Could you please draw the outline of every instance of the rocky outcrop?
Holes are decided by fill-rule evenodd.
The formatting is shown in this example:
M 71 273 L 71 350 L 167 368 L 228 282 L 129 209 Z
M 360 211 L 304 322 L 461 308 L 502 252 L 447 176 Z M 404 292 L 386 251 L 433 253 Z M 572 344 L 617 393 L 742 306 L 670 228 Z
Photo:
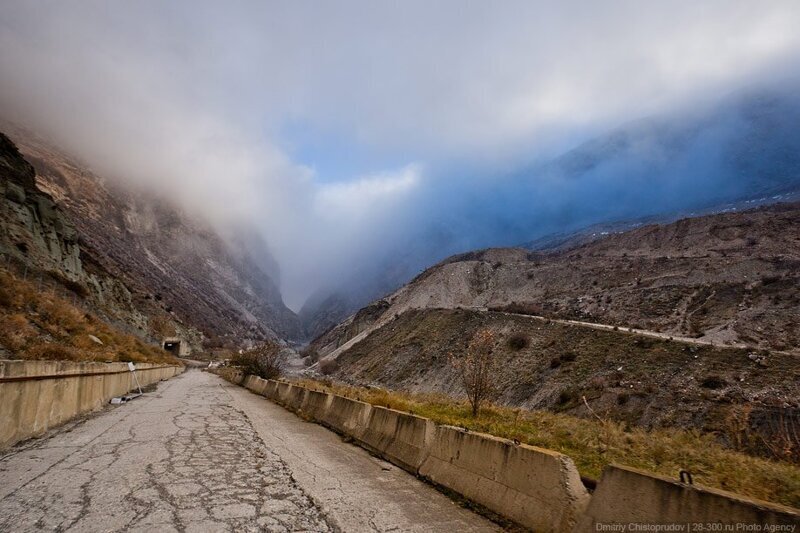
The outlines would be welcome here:
M 298 315 L 307 336 L 312 339 L 324 334 L 359 307 L 343 294 L 338 292 L 331 293 L 320 293 L 312 295 L 304 304 Z
M 83 275 L 76 229 L 50 196 L 36 187 L 34 167 L 22 157 L 14 143 L 5 135 L 0 132 L 0 193 L 2 197 L 0 204 L 0 249 L 4 255 L 12 256 L 21 261 L 31 261 L 47 270 L 58 270 L 71 279 L 80 279 Z
M 153 340 L 158 336 L 151 327 L 151 318 L 157 315 L 157 311 L 135 305 L 131 292 L 125 283 L 105 270 L 81 247 L 79 233 L 70 216 L 50 193 L 43 191 L 37 183 L 36 172 L 32 164 L 25 159 L 16 146 L 5 134 L 0 133 L 0 185 L 2 193 L 0 200 L 0 251 L 7 267 L 21 269 L 21 275 L 59 282 L 76 298 L 80 297 L 86 306 L 108 321 L 125 330 Z M 189 325 L 166 318 L 170 330 L 177 332 L 198 347 L 203 337 Z

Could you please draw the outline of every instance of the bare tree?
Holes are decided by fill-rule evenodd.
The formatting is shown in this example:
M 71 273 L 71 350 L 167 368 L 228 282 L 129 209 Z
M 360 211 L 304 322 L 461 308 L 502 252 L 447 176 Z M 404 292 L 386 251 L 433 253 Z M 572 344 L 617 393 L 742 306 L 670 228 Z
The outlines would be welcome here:
M 450 354 L 450 363 L 458 372 L 472 409 L 472 415 L 477 416 L 483 403 L 496 397 L 498 391 L 497 380 L 496 359 L 494 351 L 495 339 L 494 331 L 485 327 L 475 333 L 469 343 L 465 356 L 459 358 Z
M 266 379 L 273 379 L 279 377 L 283 372 L 283 367 L 285 359 L 282 347 L 274 342 L 266 342 L 251 349 L 235 355 L 232 359 L 231 363 L 235 366 L 241 368 L 244 373 L 257 376 Z

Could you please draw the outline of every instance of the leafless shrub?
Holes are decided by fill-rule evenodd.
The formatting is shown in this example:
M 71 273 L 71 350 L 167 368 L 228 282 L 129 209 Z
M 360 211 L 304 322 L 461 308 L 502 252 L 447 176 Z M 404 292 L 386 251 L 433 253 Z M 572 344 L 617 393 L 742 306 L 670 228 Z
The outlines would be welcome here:
M 517 333 L 508 338 L 507 343 L 508 347 L 514 351 L 518 351 L 528 347 L 530 343 L 530 339 L 528 335 L 521 333 Z
M 610 450 L 613 444 L 612 437 L 614 426 L 613 422 L 608 419 L 608 418 L 600 416 L 595 410 L 591 408 L 585 396 L 582 396 L 581 398 L 589 413 L 601 423 L 602 433 L 598 435 L 598 453 L 601 457 Z
M 235 354 L 231 361 L 231 365 L 240 368 L 245 374 L 254 375 L 266 379 L 274 379 L 280 376 L 283 372 L 283 366 L 285 362 L 285 358 L 280 345 L 272 342 L 266 342 L 251 349 L 239 354 Z
M 794 417 L 791 410 L 784 409 L 780 409 L 776 416 L 771 418 L 767 430 L 759 434 L 760 439 L 764 447 L 772 458 L 796 463 L 800 463 L 800 418 L 795 410 Z
M 330 375 L 334 373 L 338 368 L 338 362 L 334 359 L 325 358 L 320 360 L 318 364 L 320 373 L 324 375 Z
M 470 341 L 466 354 L 462 357 L 449 356 L 451 365 L 455 368 L 458 373 L 472 409 L 472 415 L 477 416 L 483 403 L 496 397 L 498 390 L 497 360 L 494 352 L 495 334 L 491 329 L 485 328 L 476 332 Z
M 740 405 L 733 408 L 726 418 L 723 432 L 730 442 L 731 446 L 737 450 L 766 457 L 777 460 L 800 464 L 800 414 L 797 410 L 782 408 L 755 418 L 751 405 Z M 757 422 L 760 417 L 764 422 Z
M 740 451 L 752 450 L 754 442 L 754 436 L 751 431 L 751 427 L 750 420 L 752 408 L 749 404 L 739 406 L 735 406 L 728 414 L 725 420 L 724 433 L 728 438 L 733 448 Z

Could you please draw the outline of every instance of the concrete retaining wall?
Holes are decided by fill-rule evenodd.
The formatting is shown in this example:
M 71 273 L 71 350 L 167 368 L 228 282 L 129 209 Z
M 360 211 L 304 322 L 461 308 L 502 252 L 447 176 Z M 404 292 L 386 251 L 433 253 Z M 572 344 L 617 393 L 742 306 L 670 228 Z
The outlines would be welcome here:
M 583 533 L 600 531 L 609 524 L 676 524 L 684 528 L 691 524 L 729 524 L 735 528 L 726 531 L 766 531 L 765 525 L 800 525 L 800 515 L 797 510 L 695 485 L 686 485 L 670 479 L 624 467 L 608 466 L 593 495 L 588 494 L 571 459 L 563 454 L 449 426 L 436 426 L 431 420 L 336 395 L 311 390 L 288 383 L 249 378 L 244 383 L 248 388 L 351 438 L 356 443 L 414 474 L 425 478 L 525 527 L 538 531 Z M 737 525 L 756 525 L 762 529 L 735 529 Z M 773 531 L 784 533 L 800 533 L 800 528 Z
M 618 465 L 610 465 L 605 469 L 585 515 L 576 530 L 582 532 L 597 531 L 598 524 L 722 524 L 732 528 L 718 531 L 766 531 L 765 526 L 794 525 L 795 529 L 778 530 L 788 533 L 800 531 L 800 513 L 794 509 L 751 499 L 731 493 L 697 485 L 689 485 L 661 476 Z M 759 525 L 759 529 L 745 529 L 741 526 Z
M 37 436 L 79 415 L 103 407 L 112 397 L 125 395 L 136 388 L 134 377 L 128 370 L 127 363 L 103 363 L 85 362 L 2 360 L 0 364 L 0 451 L 20 441 Z M 136 365 L 139 382 L 143 386 L 171 377 L 183 371 L 183 367 L 141 363 Z

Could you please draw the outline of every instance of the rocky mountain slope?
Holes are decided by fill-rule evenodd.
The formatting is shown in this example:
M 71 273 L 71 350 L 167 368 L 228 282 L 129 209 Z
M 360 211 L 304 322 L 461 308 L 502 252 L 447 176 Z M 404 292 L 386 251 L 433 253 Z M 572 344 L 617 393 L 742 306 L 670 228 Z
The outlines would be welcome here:
M 85 286 L 88 299 L 110 319 L 143 336 L 156 338 L 177 333 L 198 347 L 203 340 L 212 344 L 230 343 L 235 344 L 261 338 L 298 338 L 302 336 L 297 317 L 283 304 L 272 273 L 265 273 L 263 256 L 257 262 L 249 252 L 253 235 L 228 244 L 209 227 L 185 214 L 165 200 L 116 186 L 28 132 L 13 128 L 12 133 L 25 159 L 21 159 L 10 143 L 4 144 L 3 160 L 9 170 L 3 173 L 6 195 L 2 208 L 5 214 L 4 252 L 38 269 L 61 272 L 66 278 Z M 19 201 L 19 188 L 24 188 L 27 196 Z
M 725 344 L 744 344 L 758 348 L 797 352 L 800 340 L 797 318 L 800 313 L 800 202 L 763 207 L 754 210 L 683 219 L 667 225 L 650 225 L 554 252 L 534 252 L 523 249 L 491 249 L 454 256 L 431 268 L 395 293 L 374 303 L 313 342 L 313 346 L 324 357 L 359 333 L 372 330 L 410 309 L 451 308 L 490 309 L 634 327 Z
M 438 212 L 434 224 L 403 244 L 392 260 L 373 267 L 377 273 L 361 272 L 357 278 L 342 281 L 342 286 L 305 306 L 303 317 L 317 335 L 370 301 L 394 291 L 419 272 L 419 264 L 429 265 L 464 249 L 529 244 L 534 248 L 549 248 L 591 240 L 584 228 L 598 227 L 598 233 L 629 229 L 636 223 L 662 222 L 742 205 L 800 191 L 800 100 L 797 89 L 772 87 L 729 95 L 712 105 L 638 120 L 604 132 L 552 159 L 538 163 L 506 176 L 493 176 L 472 200 L 451 210 Z M 386 269 L 386 265 L 401 265 L 408 255 L 427 259 L 421 263 L 407 262 L 407 268 Z M 354 292 L 366 293 L 364 298 L 352 298 Z M 353 289 L 370 284 L 369 290 Z
M 590 414 L 582 400 L 585 395 L 593 407 L 617 419 L 645 425 L 678 424 L 715 431 L 746 404 L 759 413 L 752 422 L 771 420 L 776 410 L 797 410 L 800 346 L 800 202 L 763 207 L 749 211 L 690 218 L 663 225 L 651 225 L 552 252 L 533 252 L 523 249 L 491 249 L 454 256 L 433 267 L 391 295 L 374 302 L 311 343 L 309 355 L 337 361 L 323 365 L 339 379 L 426 392 L 459 393 L 460 387 L 447 358 L 463 352 L 470 337 L 480 328 L 489 327 L 496 332 L 502 403 Z M 603 331 L 570 321 L 606 324 L 611 327 Z M 630 326 L 652 332 L 646 335 L 627 332 Z
M 336 378 L 349 382 L 426 393 L 443 393 L 459 397 L 464 391 L 449 361 L 466 350 L 468 341 L 477 329 L 488 328 L 495 332 L 497 369 L 493 377 L 501 392 L 496 401 L 506 405 L 591 416 L 583 397 L 596 414 L 644 427 L 691 427 L 724 434 L 746 407 L 752 423 L 768 426 L 782 413 L 795 417 L 800 406 L 800 373 L 797 356 L 781 353 L 753 352 L 745 349 L 692 344 L 640 336 L 618 331 L 606 331 L 515 315 L 459 309 L 418 309 L 405 312 L 338 356 Z

